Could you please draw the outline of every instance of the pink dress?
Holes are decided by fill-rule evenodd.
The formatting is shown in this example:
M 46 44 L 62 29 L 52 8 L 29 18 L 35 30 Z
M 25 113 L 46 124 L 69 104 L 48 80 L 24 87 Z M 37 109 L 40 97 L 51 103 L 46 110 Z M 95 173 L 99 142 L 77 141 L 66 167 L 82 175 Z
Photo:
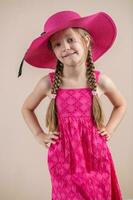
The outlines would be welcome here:
M 57 92 L 56 101 L 57 112 L 58 120 L 58 127 L 59 137 L 55 144 L 51 144 L 48 150 L 48 166 L 51 178 L 52 188 L 52 200 L 122 200 L 122 196 L 115 169 L 111 154 L 105 136 L 101 136 L 98 132 L 98 130 L 92 116 L 92 94 L 90 89 L 86 87 L 87 88 L 72 88 L 74 89 L 66 88 L 59 88 Z M 49 77 L 52 85 L 54 76 L 54 72 L 50 72 Z M 98 78 L 100 74 L 100 71 L 95 71 L 96 79 L 98 83 Z

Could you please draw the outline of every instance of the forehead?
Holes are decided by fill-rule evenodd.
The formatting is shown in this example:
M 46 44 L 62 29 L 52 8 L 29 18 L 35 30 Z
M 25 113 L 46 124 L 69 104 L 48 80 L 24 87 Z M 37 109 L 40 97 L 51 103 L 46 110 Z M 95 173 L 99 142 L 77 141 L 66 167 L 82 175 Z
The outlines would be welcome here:
M 75 31 L 71 28 L 69 28 L 64 30 L 63 30 L 56 33 L 52 36 L 51 35 L 50 41 L 53 42 L 63 38 L 69 36 L 77 37 L 77 35 Z

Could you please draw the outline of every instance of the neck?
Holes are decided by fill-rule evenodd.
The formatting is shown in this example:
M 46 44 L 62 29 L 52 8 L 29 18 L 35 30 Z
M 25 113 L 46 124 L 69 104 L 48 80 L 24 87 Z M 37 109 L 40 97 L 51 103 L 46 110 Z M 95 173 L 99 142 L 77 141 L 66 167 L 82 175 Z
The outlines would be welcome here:
M 85 62 L 84 64 L 80 64 L 75 66 L 70 66 L 64 65 L 63 72 L 63 77 L 68 79 L 75 78 L 76 79 L 81 78 L 86 76 L 86 67 Z

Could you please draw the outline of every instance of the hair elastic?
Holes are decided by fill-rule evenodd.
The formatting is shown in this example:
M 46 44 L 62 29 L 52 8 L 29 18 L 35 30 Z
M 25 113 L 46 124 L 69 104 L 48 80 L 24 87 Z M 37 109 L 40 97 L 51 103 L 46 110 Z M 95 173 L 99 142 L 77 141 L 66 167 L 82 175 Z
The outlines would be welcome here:
M 50 94 L 49 97 L 51 99 L 55 99 L 56 98 L 56 94 Z
M 94 96 L 98 95 L 97 91 L 92 90 L 94 91 L 92 91 L 93 96 Z

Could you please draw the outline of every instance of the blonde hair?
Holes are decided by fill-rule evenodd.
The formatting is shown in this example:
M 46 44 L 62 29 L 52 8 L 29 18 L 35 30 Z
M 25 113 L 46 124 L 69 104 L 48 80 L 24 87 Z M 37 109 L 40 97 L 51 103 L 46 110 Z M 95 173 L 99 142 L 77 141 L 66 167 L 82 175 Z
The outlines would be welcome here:
M 79 28 L 71 28 L 75 31 L 79 34 L 80 34 L 83 44 L 86 49 L 86 66 L 87 64 L 86 74 L 88 86 L 92 91 L 96 91 L 97 90 L 97 86 L 95 74 L 95 68 L 94 64 L 92 60 L 91 49 L 92 44 L 93 46 L 93 41 L 90 35 L 86 30 Z M 49 130 L 51 132 L 58 131 L 58 124 L 57 111 L 55 101 L 55 99 L 51 99 L 51 101 L 48 107 L 48 109 L 46 115 L 46 126 Z M 99 128 L 103 127 L 104 123 L 104 115 L 99 97 L 97 96 L 99 95 L 93 95 L 93 99 L 92 103 L 93 107 L 93 116 L 94 120 L 96 123 L 97 128 Z M 63 69 L 63 65 L 58 59 L 57 62 L 54 78 L 53 84 L 51 89 L 51 93 L 55 95 L 62 81 Z M 90 44 L 89 48 L 87 48 L 85 39 L 86 35 L 90 40 Z M 51 44 L 50 45 L 51 47 Z

